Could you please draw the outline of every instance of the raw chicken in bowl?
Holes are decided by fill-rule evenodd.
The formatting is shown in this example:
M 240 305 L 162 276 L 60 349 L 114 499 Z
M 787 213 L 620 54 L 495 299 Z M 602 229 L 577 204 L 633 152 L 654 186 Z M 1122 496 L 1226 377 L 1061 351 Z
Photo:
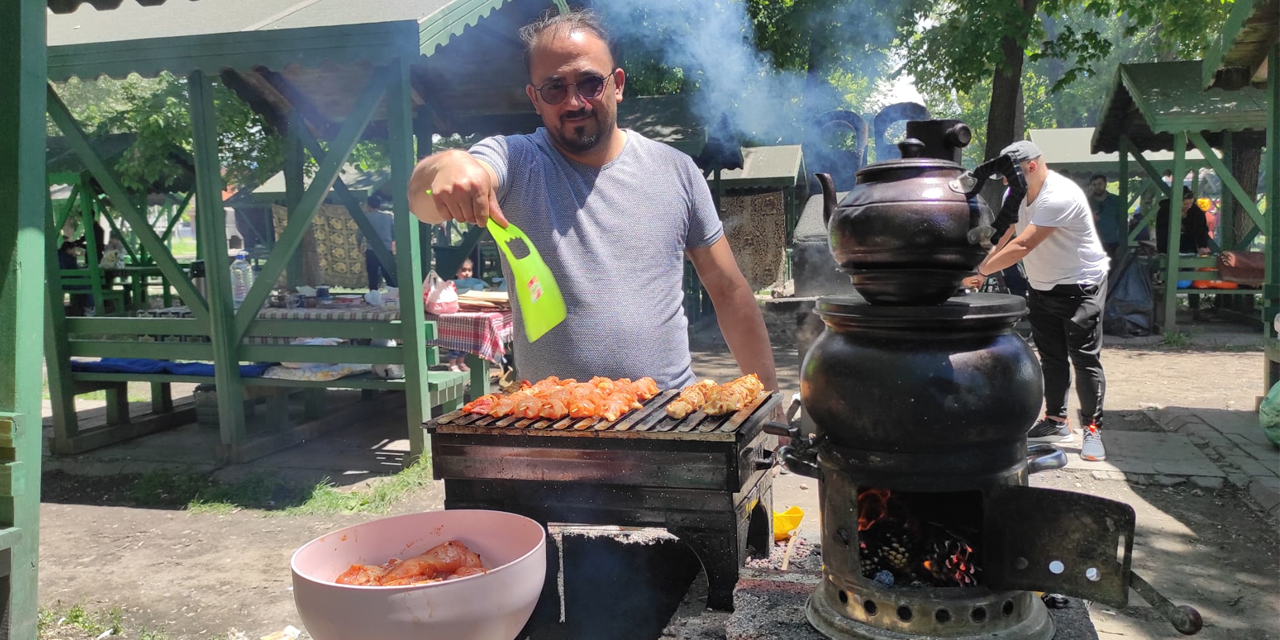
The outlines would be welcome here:
M 515 514 L 481 510 L 449 510 L 390 517 L 353 526 L 316 538 L 296 551 L 291 561 L 295 604 L 310 636 L 316 640 L 513 640 L 528 620 L 542 591 L 546 573 L 545 529 L 533 520 Z M 392 558 L 406 559 L 449 541 L 458 541 L 480 556 L 485 573 L 438 582 L 392 587 L 337 584 L 336 579 L 354 565 L 382 565 Z

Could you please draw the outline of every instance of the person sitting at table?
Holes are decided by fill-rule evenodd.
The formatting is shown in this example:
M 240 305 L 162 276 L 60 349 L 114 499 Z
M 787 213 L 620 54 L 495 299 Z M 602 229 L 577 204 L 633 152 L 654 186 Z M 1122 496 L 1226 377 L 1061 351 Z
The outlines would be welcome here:
M 459 294 L 469 291 L 480 291 L 485 289 L 487 285 L 483 280 L 473 277 L 473 262 L 466 258 L 456 271 L 456 278 L 452 280 L 456 290 Z M 448 354 L 450 371 L 471 371 L 465 362 L 466 352 L 449 349 Z
M 453 282 L 456 290 L 459 294 L 471 291 L 482 291 L 488 288 L 487 284 L 484 280 L 473 277 L 473 262 L 469 259 L 465 259 L 456 272 L 456 276 Z
M 1178 252 L 1185 255 L 1207 255 L 1210 250 L 1210 239 L 1206 212 L 1195 200 L 1195 196 L 1191 189 L 1184 186 L 1182 191 L 1181 210 L 1181 232 Z M 1168 253 L 1168 227 L 1170 219 L 1170 201 L 1166 199 L 1160 202 L 1156 218 L 1157 234 L 1156 238 L 1158 253 L 1164 254 Z M 1203 319 L 1200 310 L 1200 296 L 1196 294 L 1188 294 L 1188 303 L 1196 320 Z
M 67 315 L 76 316 L 93 315 L 94 303 L 92 295 L 87 293 L 81 293 L 89 289 L 84 285 L 64 285 L 63 290 L 70 294 L 70 304 L 67 311 Z M 76 241 L 64 240 L 61 244 L 57 256 L 59 271 L 81 269 L 78 257 L 82 250 Z
M 101 255 L 100 268 L 105 269 L 121 269 L 125 268 L 125 257 L 127 252 L 123 243 L 116 231 L 112 231 Z

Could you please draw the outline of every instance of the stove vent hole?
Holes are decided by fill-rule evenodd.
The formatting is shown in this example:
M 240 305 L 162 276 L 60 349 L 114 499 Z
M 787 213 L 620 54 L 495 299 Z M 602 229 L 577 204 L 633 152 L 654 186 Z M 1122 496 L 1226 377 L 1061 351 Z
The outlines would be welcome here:
M 1049 562 L 1049 568 L 1050 572 L 1056 575 L 1061 575 L 1065 570 L 1065 565 L 1061 561 L 1056 560 Z
M 1118 536 L 1118 538 L 1116 558 L 1118 563 L 1123 565 L 1125 558 L 1126 537 L 1123 533 Z
M 1014 562 L 1014 566 L 1016 570 L 1025 570 L 1029 567 L 1029 563 L 1027 559 L 1023 557 L 1017 557 Z
M 1014 602 L 1011 600 L 1006 600 L 1002 607 L 1002 612 L 1005 617 L 1009 617 L 1013 615 L 1015 608 Z
M 897 608 L 897 613 L 898 617 L 904 622 L 911 622 L 913 615 L 912 609 L 909 607 L 904 605 Z
M 952 617 L 949 611 L 945 609 L 940 609 L 935 612 L 935 619 L 938 623 L 943 624 L 947 623 L 951 621 Z
M 838 598 L 842 604 L 848 604 L 848 594 L 843 590 L 838 591 Z
M 986 621 L 987 615 L 987 610 L 983 607 L 975 607 L 971 612 L 970 617 L 973 622 L 980 624 Z
M 1084 574 L 1089 581 L 1096 582 L 1101 579 L 1100 571 L 1095 567 L 1089 567 Z
M 863 603 L 864 610 L 868 616 L 873 617 L 878 613 L 878 608 L 875 602 L 870 600 L 865 600 Z M 844 594 L 843 590 L 841 593 Z

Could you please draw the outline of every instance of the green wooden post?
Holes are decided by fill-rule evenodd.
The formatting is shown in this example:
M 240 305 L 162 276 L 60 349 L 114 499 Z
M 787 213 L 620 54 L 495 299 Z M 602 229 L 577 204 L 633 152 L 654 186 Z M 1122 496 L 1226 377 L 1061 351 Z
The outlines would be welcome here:
M 428 383 L 424 305 L 422 297 L 423 264 L 419 259 L 420 252 L 425 252 L 430 259 L 429 245 L 423 248 L 419 221 L 410 213 L 408 199 L 408 180 L 415 164 L 414 143 L 415 130 L 411 99 L 410 60 L 401 58 L 392 62 L 393 72 L 386 94 L 388 133 L 388 151 L 391 173 L 388 189 L 391 193 L 395 218 L 396 255 L 400 302 L 406 405 L 410 452 L 406 466 L 429 454 L 422 423 L 431 418 Z
M 1176 132 L 1174 139 L 1174 158 L 1172 166 L 1173 177 L 1172 194 L 1169 198 L 1168 242 L 1166 278 L 1164 302 L 1164 325 L 1161 332 L 1177 331 L 1176 315 L 1178 296 L 1177 284 L 1180 259 L 1179 254 L 1181 231 L 1180 214 L 1181 192 L 1181 183 L 1186 171 L 1185 155 L 1188 143 L 1187 132 Z
M 1127 137 L 1122 135 L 1119 142 L 1119 173 L 1118 198 L 1120 203 L 1117 223 L 1118 236 L 1119 240 L 1116 257 L 1117 261 L 1122 260 L 1127 253 L 1130 243 L 1128 222 L 1129 216 L 1128 208 L 1129 202 L 1129 168 L 1128 164 L 1129 146 L 1129 141 Z
M 214 361 L 221 441 L 224 446 L 233 447 L 243 444 L 245 440 L 244 398 L 237 353 L 240 340 L 235 331 L 233 306 L 222 195 L 223 187 L 218 149 L 217 122 L 211 82 L 202 71 L 195 71 L 188 77 L 188 91 L 193 133 L 197 212 L 197 244 L 204 247 L 206 266 L 206 292 L 209 307 L 210 333 Z
M 0 638 L 37 638 L 37 572 L 41 450 L 41 381 L 40 368 L 44 303 L 46 295 L 44 272 L 48 190 L 45 179 L 45 103 L 43 87 L 46 81 L 46 4 L 35 0 L 0 2 L 0 195 L 0 309 L 0 441 L 0 473 L 10 482 L 0 498 L 0 562 L 6 577 L 0 579 Z
M 45 297 L 45 325 L 44 346 L 51 403 L 54 437 L 51 447 L 54 453 L 67 453 L 71 451 L 71 442 L 79 433 L 75 402 L 74 383 L 72 378 L 62 283 L 54 246 L 60 236 L 57 226 L 50 226 L 48 230 L 49 240 L 45 262 L 47 283 L 50 291 L 59 293 Z
M 1219 243 L 1224 249 L 1230 249 L 1234 244 L 1234 193 L 1223 184 L 1219 206 L 1219 218 L 1218 229 Z M 1228 167 L 1232 166 L 1233 146 L 1233 135 L 1232 131 L 1225 131 L 1221 150 L 1223 163 Z
M 413 116 L 413 131 L 417 146 L 415 155 L 419 160 L 428 156 L 433 152 L 433 136 L 434 132 L 433 111 L 430 105 L 425 104 L 417 108 Z M 432 237 L 435 226 L 419 222 L 415 229 L 419 237 L 419 243 L 421 247 L 420 261 L 422 274 L 428 273 L 433 267 Z M 452 226 L 450 222 L 448 238 L 441 244 L 451 244 Z M 447 273 L 441 276 L 448 277 Z
M 286 187 L 286 221 L 294 216 L 304 191 L 304 182 L 303 169 L 305 161 L 305 154 L 299 131 L 306 126 L 302 117 L 294 111 L 289 117 L 286 141 L 286 154 L 284 171 Z M 286 271 L 286 286 L 291 290 L 295 290 L 302 281 L 303 263 L 303 255 L 301 251 L 295 251 L 290 257 Z
M 1280 240 L 1280 42 L 1273 46 L 1269 55 L 1267 92 L 1268 96 L 1268 120 L 1266 150 L 1268 162 L 1267 182 L 1266 237 L 1265 249 L 1266 261 L 1266 275 L 1264 289 L 1264 335 L 1275 335 L 1272 326 L 1275 315 L 1280 309 L 1280 248 L 1277 244 Z

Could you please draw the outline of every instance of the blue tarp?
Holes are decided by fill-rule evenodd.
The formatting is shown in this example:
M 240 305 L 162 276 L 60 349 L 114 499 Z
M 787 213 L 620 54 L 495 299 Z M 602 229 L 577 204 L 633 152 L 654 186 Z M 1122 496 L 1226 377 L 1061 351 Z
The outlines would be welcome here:
M 72 360 L 71 365 L 72 372 L 153 374 L 164 373 L 179 375 L 202 376 L 212 377 L 214 373 L 214 365 L 205 363 L 182 363 L 163 360 L 127 358 L 103 358 L 97 361 L 88 361 Z M 256 364 L 240 365 L 240 377 L 260 377 L 273 363 L 260 363 Z

